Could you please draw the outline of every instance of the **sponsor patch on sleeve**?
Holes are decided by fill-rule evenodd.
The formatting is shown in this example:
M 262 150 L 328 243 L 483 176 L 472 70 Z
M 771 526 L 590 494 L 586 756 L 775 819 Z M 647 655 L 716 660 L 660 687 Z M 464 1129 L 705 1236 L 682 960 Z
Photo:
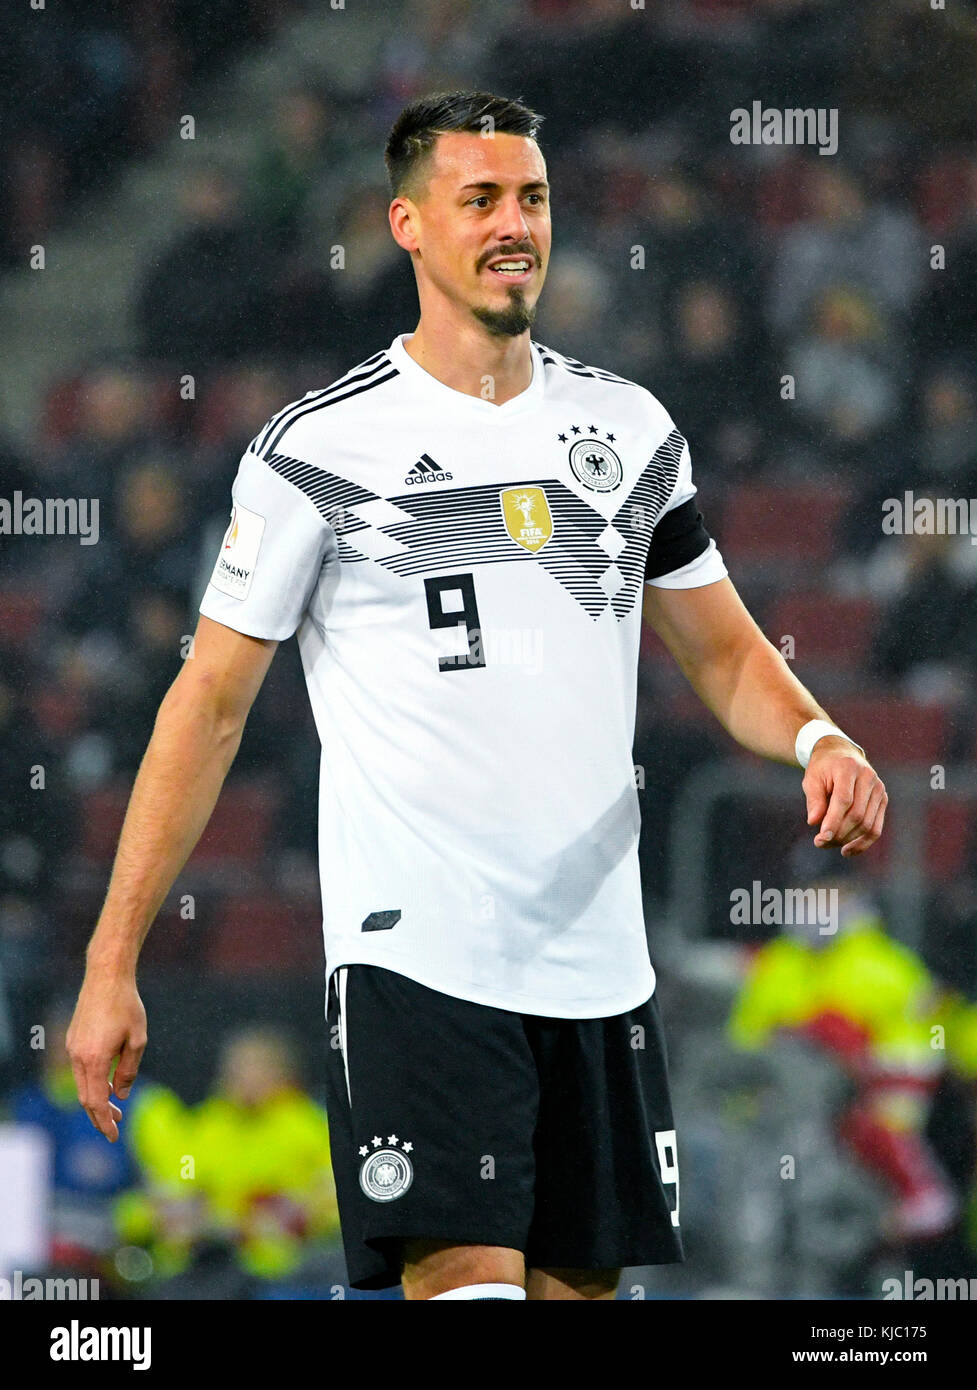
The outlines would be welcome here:
M 266 522 L 265 518 L 236 503 L 232 510 L 230 522 L 222 542 L 221 550 L 210 581 L 212 586 L 228 596 L 242 600 L 246 598 L 250 589 Z

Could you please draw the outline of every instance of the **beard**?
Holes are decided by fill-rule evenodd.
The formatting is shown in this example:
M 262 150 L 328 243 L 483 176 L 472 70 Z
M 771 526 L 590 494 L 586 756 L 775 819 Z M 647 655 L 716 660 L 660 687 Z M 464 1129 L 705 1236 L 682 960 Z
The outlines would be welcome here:
M 522 334 L 534 324 L 536 316 L 536 305 L 527 303 L 520 287 L 514 287 L 509 291 L 510 297 L 508 305 L 502 309 L 495 309 L 479 306 L 473 308 L 472 313 L 488 330 L 493 336 L 504 337 L 516 337 Z

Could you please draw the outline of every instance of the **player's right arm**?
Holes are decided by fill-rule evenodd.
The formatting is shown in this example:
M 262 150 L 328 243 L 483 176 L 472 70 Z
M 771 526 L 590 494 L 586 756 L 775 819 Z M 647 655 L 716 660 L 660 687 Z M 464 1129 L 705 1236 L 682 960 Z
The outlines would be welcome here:
M 141 946 L 159 909 L 208 822 L 227 773 L 238 750 L 246 719 L 278 645 L 276 640 L 251 637 L 201 615 L 190 656 L 163 700 L 129 801 L 104 906 L 88 948 L 86 972 L 66 1041 L 79 1096 L 94 1126 L 114 1142 L 118 1137 L 119 1108 L 110 1102 L 110 1091 L 124 1099 L 133 1083 L 146 1043 L 146 1014 L 136 986 L 136 966 Z M 110 1081 L 112 1062 L 118 1058 L 114 1081 Z

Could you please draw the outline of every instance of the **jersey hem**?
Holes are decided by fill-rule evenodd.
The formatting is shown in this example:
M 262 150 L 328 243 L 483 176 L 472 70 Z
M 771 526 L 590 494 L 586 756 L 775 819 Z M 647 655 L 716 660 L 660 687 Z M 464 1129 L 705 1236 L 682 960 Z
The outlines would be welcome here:
M 424 972 L 399 963 L 369 958 L 357 953 L 343 953 L 326 964 L 326 994 L 334 971 L 346 966 L 358 964 L 370 965 L 391 971 L 437 992 L 473 1003 L 514 1013 L 554 1018 L 579 1019 L 609 1018 L 629 1012 L 647 1002 L 655 992 L 657 980 L 653 966 L 648 962 L 647 983 L 633 996 L 605 996 L 600 999 L 587 998 L 576 1005 L 564 999 L 543 999 L 539 996 L 514 996 L 511 992 L 497 991 L 455 981 L 436 981 Z

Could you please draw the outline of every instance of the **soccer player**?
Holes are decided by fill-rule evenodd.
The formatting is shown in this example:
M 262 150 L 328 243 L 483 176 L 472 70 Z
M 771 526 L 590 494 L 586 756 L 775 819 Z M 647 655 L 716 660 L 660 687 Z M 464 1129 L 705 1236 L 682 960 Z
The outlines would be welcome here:
M 407 1299 L 613 1299 L 621 1267 L 681 1261 L 679 1166 L 662 1031 L 642 912 L 637 853 L 639 821 L 631 755 L 642 606 L 698 694 L 737 740 L 760 755 L 808 768 L 802 784 L 816 844 L 859 855 L 881 834 L 886 791 L 860 748 L 835 727 L 756 626 L 737 595 L 697 507 L 687 442 L 649 390 L 530 338 L 551 250 L 550 192 L 535 112 L 491 93 L 455 92 L 418 100 L 399 115 L 386 146 L 392 235 L 414 263 L 420 322 L 333 383 L 281 409 L 246 449 L 234 485 L 231 518 L 201 610 L 194 651 L 163 701 L 133 792 L 68 1041 L 81 1100 L 96 1127 L 114 1141 L 121 1112 L 109 1096 L 129 1093 L 147 1038 L 135 974 L 138 951 L 152 920 L 208 820 L 276 645 L 296 632 L 322 748 L 319 828 L 331 1069 L 327 1080 L 332 1150 L 349 1278 L 360 1289 L 402 1285 Z

